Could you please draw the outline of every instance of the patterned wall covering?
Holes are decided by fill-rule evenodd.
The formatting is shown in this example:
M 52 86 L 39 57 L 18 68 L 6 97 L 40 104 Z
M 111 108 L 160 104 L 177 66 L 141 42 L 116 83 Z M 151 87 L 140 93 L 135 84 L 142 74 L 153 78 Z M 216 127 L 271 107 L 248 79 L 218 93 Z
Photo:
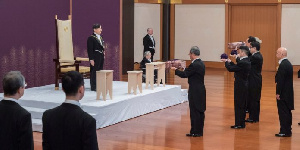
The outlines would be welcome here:
M 103 30 L 102 33 L 103 38 L 108 47 L 106 50 L 106 54 L 105 58 L 104 69 L 110 70 L 114 70 L 114 80 L 119 80 L 119 57 L 120 47 L 119 49 L 120 37 L 120 1 L 118 0 L 73 0 L 72 5 L 73 5 L 72 9 L 73 29 L 73 39 L 75 52 L 75 56 L 87 56 L 87 50 L 86 45 L 87 39 L 93 32 L 92 26 L 95 22 L 101 24 Z
M 20 0 L 0 0 L 0 18 L 1 22 L 0 27 L 0 37 L 1 35 L 0 44 L 0 75 L 1 81 L 0 92 L 3 92 L 2 87 L 2 79 L 5 73 L 12 70 L 20 70 L 25 77 L 29 87 L 39 86 L 54 83 L 54 65 L 52 60 L 55 56 L 55 28 L 54 15 L 56 14 L 66 19 L 69 12 L 69 1 L 65 0 L 32 0 L 28 1 Z
M 1 22 L 0 27 L 0 75 L 1 81 L 0 92 L 3 92 L 2 85 L 2 78 L 5 73 L 12 70 L 20 70 L 25 77 L 29 87 L 35 87 L 54 83 L 54 78 L 55 74 L 53 58 L 56 58 L 55 41 L 55 26 L 54 15 L 57 14 L 59 19 L 66 19 L 70 11 L 70 0 L 33 0 L 29 1 L 19 0 L 0 0 L 0 18 Z M 75 56 L 87 57 L 86 44 L 87 37 L 92 33 L 91 25 L 96 22 L 102 24 L 103 30 L 103 36 L 105 41 L 108 45 L 105 64 L 105 69 L 114 69 L 114 80 L 119 80 L 119 26 L 120 24 L 119 19 L 120 15 L 119 11 L 120 5 L 120 1 L 100 0 L 73 0 L 73 39 Z M 86 61 L 85 65 L 89 65 Z

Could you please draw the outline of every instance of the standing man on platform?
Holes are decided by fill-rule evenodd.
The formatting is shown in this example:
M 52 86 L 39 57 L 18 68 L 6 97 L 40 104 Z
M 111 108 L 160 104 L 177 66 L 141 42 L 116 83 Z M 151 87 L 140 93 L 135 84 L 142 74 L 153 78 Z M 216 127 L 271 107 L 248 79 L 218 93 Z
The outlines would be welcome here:
M 240 57 L 238 62 L 237 60 L 237 64 L 235 64 L 229 59 L 221 59 L 221 61 L 225 62 L 225 66 L 229 72 L 234 72 L 234 79 L 235 77 L 234 86 L 234 99 L 235 119 L 235 125 L 230 128 L 236 129 L 245 128 L 245 123 L 246 111 L 245 113 L 247 95 L 248 91 L 248 76 L 251 68 L 251 64 L 248 57 L 249 53 L 249 48 L 246 46 L 240 46 L 239 50 L 241 51 L 239 53 Z
M 248 101 L 249 114 L 249 118 L 246 120 L 244 121 L 252 123 L 259 122 L 260 107 L 260 103 L 262 86 L 262 76 L 261 74 L 263 62 L 263 58 L 260 52 L 260 43 L 258 42 L 251 42 L 250 45 L 250 53 L 253 55 L 249 56 L 249 57 L 251 64 L 251 68 L 248 79 L 249 84 L 248 91 L 248 97 L 247 101 Z
M 98 150 L 98 147 L 96 131 L 96 122 L 94 118 L 90 115 L 82 110 L 79 100 L 81 100 L 84 95 L 85 90 L 84 87 L 84 83 L 82 75 L 78 72 L 74 71 L 71 71 L 66 73 L 62 79 L 62 88 L 66 95 L 66 99 L 64 103 L 57 107 L 46 111 L 43 114 L 42 120 L 43 122 L 43 149 L 46 150 Z
M 205 66 L 201 59 L 200 58 L 200 50 L 197 46 L 193 46 L 190 51 L 189 54 L 190 58 L 192 61 L 188 68 L 187 68 L 183 71 L 181 71 L 173 66 L 171 69 L 175 70 L 175 75 L 177 75 L 182 78 L 188 78 L 189 88 L 188 93 L 188 97 L 190 110 L 191 128 L 190 133 L 186 134 L 186 136 L 197 137 L 203 136 L 203 131 L 205 115 L 206 105 L 206 89 L 204 83 L 205 70 Z
M 0 150 L 34 150 L 33 137 L 32 128 L 31 115 L 28 111 L 23 108 L 18 104 L 18 100 L 23 96 L 26 85 L 24 76 L 18 71 L 11 71 L 4 76 L 2 84 L 3 84 L 4 95 L 4 99 L 0 103 Z
M 280 137 L 290 137 L 292 134 L 291 130 L 292 120 L 292 114 L 291 110 L 294 110 L 294 100 L 293 79 L 293 67 L 289 60 L 287 58 L 287 49 L 283 47 L 282 47 L 277 50 L 277 52 L 276 56 L 279 60 L 279 65 L 278 70 L 275 77 L 276 89 L 276 97 L 278 110 L 280 125 L 280 130 L 279 134 L 275 134 L 275 136 Z
M 95 24 L 94 23 L 93 28 L 94 33 L 90 36 L 88 37 L 87 42 L 87 47 L 88 55 L 90 62 L 90 83 L 91 89 L 92 91 L 96 91 L 96 71 L 98 71 L 103 70 L 104 58 L 105 52 L 104 47 L 104 43 L 103 39 L 100 34 L 101 34 L 102 30 L 101 25 L 97 24 Z
M 151 62 L 153 62 L 153 59 L 155 51 L 155 41 L 153 35 L 153 30 L 152 28 L 148 28 L 147 31 L 147 35 L 143 38 L 144 52 L 145 53 L 146 51 L 150 51 L 151 53 Z

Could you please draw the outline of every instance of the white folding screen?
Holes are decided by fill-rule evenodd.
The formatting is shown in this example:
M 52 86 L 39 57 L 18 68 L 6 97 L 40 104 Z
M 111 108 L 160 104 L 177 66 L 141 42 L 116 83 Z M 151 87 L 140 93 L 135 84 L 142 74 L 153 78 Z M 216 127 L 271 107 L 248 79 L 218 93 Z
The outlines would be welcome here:
M 153 28 L 154 33 L 153 34 L 156 44 L 155 49 L 154 60 L 159 60 L 160 58 L 160 4 L 153 4 L 135 3 L 134 10 L 134 60 L 135 62 L 139 62 L 142 60 L 143 56 L 143 38 L 147 33 L 147 28 Z M 122 20 L 125 21 L 127 20 Z
M 220 62 L 220 55 L 224 53 L 225 37 L 225 4 L 183 4 L 181 5 L 175 5 L 175 59 L 182 59 L 186 60 L 190 59 L 188 55 L 189 50 L 193 46 L 199 46 L 201 53 L 201 59 L 205 61 L 213 61 Z
M 282 7 L 282 15 L 281 34 L 281 44 L 282 46 L 287 48 L 288 50 L 288 59 L 291 61 L 292 65 L 300 65 L 300 17 L 300 4 L 283 4 Z

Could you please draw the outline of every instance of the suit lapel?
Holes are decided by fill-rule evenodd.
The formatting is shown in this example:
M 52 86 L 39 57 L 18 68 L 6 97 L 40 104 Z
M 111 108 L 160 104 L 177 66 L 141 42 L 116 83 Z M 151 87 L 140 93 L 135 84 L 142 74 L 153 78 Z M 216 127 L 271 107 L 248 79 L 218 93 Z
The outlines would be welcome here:
M 93 33 L 91 36 L 95 38 L 98 43 L 102 46 L 101 42 L 100 41 L 97 36 Z M 101 36 L 100 35 L 100 37 L 101 37 Z

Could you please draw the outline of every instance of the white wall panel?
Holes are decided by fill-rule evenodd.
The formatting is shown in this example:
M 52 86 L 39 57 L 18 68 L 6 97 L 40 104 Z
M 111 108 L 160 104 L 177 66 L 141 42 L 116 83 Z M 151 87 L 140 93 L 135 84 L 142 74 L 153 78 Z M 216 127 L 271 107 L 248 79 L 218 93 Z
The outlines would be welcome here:
M 190 59 L 188 55 L 189 50 L 193 46 L 199 46 L 201 53 L 201 59 L 205 61 L 220 61 L 220 55 L 224 53 L 225 37 L 225 4 L 195 4 L 191 5 L 187 4 L 185 5 L 176 5 L 175 8 L 175 59 L 182 59 L 186 60 Z
M 153 28 L 154 33 L 153 34 L 156 44 L 155 49 L 156 53 L 154 55 L 154 60 L 159 60 L 160 58 L 160 4 L 153 4 L 135 3 L 134 9 L 134 60 L 135 62 L 139 62 L 142 60 L 143 56 L 143 38 L 147 33 L 147 28 Z M 125 21 L 127 20 L 122 20 Z
M 288 59 L 291 61 L 292 65 L 300 65 L 300 53 L 299 49 L 300 45 L 300 4 L 283 4 L 282 7 L 282 16 L 281 35 L 281 44 L 282 46 L 287 48 L 288 50 Z

